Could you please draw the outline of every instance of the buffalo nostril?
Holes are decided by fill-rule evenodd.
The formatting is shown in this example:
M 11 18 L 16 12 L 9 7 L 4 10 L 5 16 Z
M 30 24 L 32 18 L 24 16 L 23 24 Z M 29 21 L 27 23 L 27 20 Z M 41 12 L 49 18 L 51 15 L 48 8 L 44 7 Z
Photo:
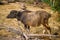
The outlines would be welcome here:
M 5 17 L 8 18 L 9 18 L 9 16 Z

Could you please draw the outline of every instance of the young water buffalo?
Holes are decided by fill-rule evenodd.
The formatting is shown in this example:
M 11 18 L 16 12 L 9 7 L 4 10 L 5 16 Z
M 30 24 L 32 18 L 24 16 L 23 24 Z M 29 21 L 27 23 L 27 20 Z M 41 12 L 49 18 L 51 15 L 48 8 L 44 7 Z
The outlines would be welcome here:
M 34 26 L 40 26 L 41 23 L 46 29 L 48 29 L 51 33 L 51 30 L 49 26 L 48 25 L 48 20 L 51 16 L 51 14 L 50 14 L 45 11 L 21 11 L 23 12 L 20 11 L 12 10 L 8 16 L 6 17 L 9 18 L 15 18 L 19 21 L 21 21 L 24 25 L 24 26 L 26 29 L 30 29 L 30 26 L 36 27 Z

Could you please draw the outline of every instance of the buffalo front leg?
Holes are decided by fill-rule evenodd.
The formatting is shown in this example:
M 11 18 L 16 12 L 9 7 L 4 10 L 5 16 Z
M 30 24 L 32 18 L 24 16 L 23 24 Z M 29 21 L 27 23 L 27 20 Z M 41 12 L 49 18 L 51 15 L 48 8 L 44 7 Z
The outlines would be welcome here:
M 21 23 L 22 22 L 18 21 L 18 26 L 21 36 L 21 40 L 28 40 L 28 38 L 26 34 L 26 33 L 23 32 L 23 27 L 22 29 Z
M 30 32 L 30 26 L 26 25 L 24 25 L 24 26 L 28 33 Z

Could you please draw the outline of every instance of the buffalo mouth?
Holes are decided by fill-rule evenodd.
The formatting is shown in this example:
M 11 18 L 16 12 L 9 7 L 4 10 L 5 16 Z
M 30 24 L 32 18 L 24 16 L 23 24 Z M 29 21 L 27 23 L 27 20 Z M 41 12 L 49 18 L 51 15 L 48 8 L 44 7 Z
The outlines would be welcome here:
M 7 18 L 15 18 L 15 16 L 9 16 L 8 14 Z

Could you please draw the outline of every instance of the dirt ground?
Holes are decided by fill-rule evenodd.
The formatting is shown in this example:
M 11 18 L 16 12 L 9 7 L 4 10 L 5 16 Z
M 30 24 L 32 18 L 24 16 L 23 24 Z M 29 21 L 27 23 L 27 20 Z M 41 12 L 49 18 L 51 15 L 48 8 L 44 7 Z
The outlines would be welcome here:
M 22 3 L 17 3 L 19 2 L 15 3 L 11 3 L 7 5 L 0 5 L 0 28 L 3 27 L 3 28 L 7 26 L 7 27 L 12 27 L 15 28 L 13 29 L 18 28 L 18 24 L 17 19 L 8 19 L 6 18 L 10 11 L 12 10 L 16 10 L 20 11 L 22 6 Z M 27 9 L 32 11 L 43 10 L 48 12 L 51 13 L 52 17 L 49 19 L 49 24 L 51 28 L 52 32 L 52 34 L 56 32 L 58 32 L 60 36 L 60 24 L 60 23 L 56 22 L 55 17 L 56 19 L 57 14 L 58 13 L 53 11 L 49 8 L 51 7 L 48 7 L 44 9 L 38 8 L 40 7 L 35 7 L 31 5 L 26 4 Z M 1 29 L 0 31 L 0 40 L 4 40 L 7 38 L 3 39 L 1 39 L 3 37 L 1 36 L 6 36 L 11 37 L 9 36 L 13 37 L 11 36 L 18 37 L 18 35 L 10 32 L 8 32 L 4 29 Z M 39 34 L 42 34 L 42 30 L 44 30 L 43 26 L 42 25 L 38 27 L 32 27 L 30 31 L 30 33 L 32 33 L 37 34 L 35 33 Z M 56 40 L 60 40 L 59 38 L 54 39 Z M 13 39 L 8 39 L 7 37 L 8 40 L 12 40 Z M 20 38 L 16 39 L 16 40 L 20 40 L 18 39 Z M 24 28 L 23 31 L 25 32 Z M 23 24 L 20 25 L 23 26 Z M 6 26 L 4 26 L 5 24 Z

